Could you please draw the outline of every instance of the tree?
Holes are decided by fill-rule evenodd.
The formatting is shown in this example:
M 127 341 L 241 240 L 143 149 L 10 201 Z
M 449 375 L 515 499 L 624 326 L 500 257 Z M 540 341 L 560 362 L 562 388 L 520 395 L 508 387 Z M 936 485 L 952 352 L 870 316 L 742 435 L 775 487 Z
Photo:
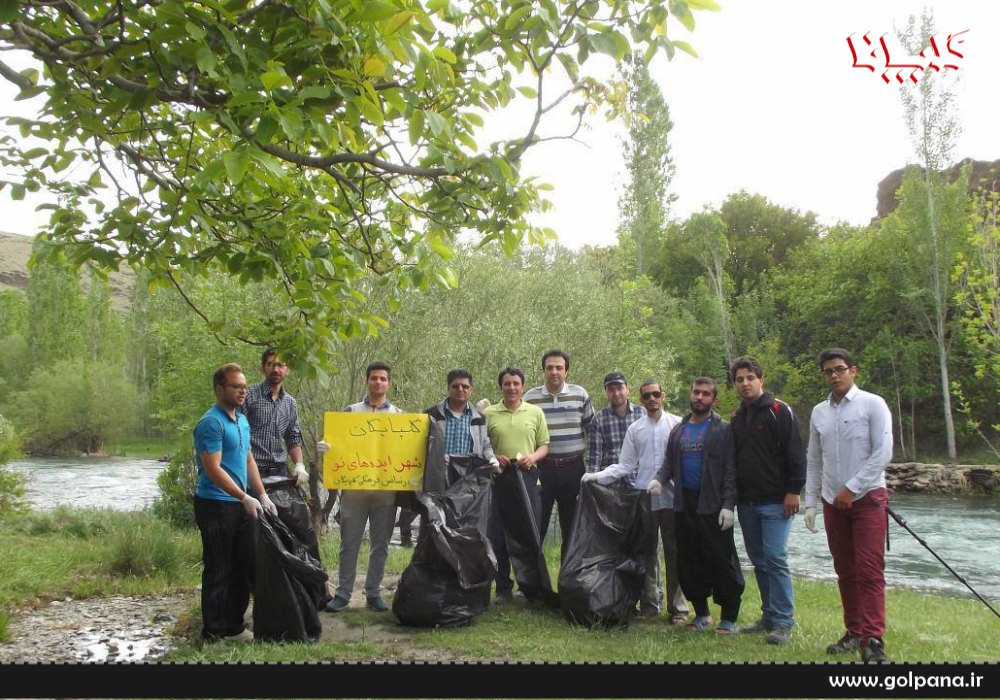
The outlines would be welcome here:
M 150 272 L 152 284 L 180 286 L 180 274 L 224 270 L 243 282 L 275 280 L 288 309 L 266 320 L 263 336 L 233 335 L 249 342 L 275 342 L 306 367 L 329 364 L 341 342 L 379 330 L 384 319 L 364 312 L 359 280 L 369 274 L 384 277 L 394 304 L 409 290 L 457 284 L 450 266 L 456 235 L 468 229 L 482 242 L 498 240 L 509 253 L 522 242 L 539 243 L 552 233 L 529 224 L 527 214 L 546 208 L 542 184 L 520 174 L 523 152 L 541 141 L 573 134 L 543 132 L 543 117 L 570 104 L 579 119 L 607 94 L 603 85 L 583 72 L 592 54 L 604 54 L 620 61 L 636 47 L 648 62 L 657 51 L 694 50 L 664 33 L 670 16 L 693 29 L 692 9 L 719 9 L 712 0 L 554 0 L 451 3 L 447 0 L 229 0 L 225 2 L 31 0 L 0 5 L 0 51 L 25 50 L 44 67 L 18 71 L 0 62 L 0 74 L 21 88 L 20 99 L 43 94 L 46 102 L 38 119 L 7 118 L 22 134 L 0 143 L 0 162 L 20 172 L 22 179 L 9 185 L 13 198 L 43 188 L 59 195 L 47 237 L 77 263 L 90 259 L 112 269 L 121 263 Z M 482 145 L 476 139 L 485 118 L 519 99 L 533 107 L 518 136 Z M 553 79 L 569 86 L 551 89 Z
M 951 156 L 961 127 L 955 109 L 955 83 L 959 80 L 957 72 L 941 74 L 926 71 L 916 85 L 902 84 L 900 91 L 907 126 L 913 148 L 923 169 L 925 209 L 922 223 L 913 230 L 919 238 L 920 247 L 926 254 L 925 277 L 930 298 L 929 330 L 936 344 L 948 459 L 953 463 L 957 458 L 957 451 L 949 375 L 948 320 L 952 296 L 949 288 L 955 250 L 954 238 L 948 238 L 942 230 L 942 214 L 935 200 L 938 191 L 943 185 L 941 171 L 950 164 Z M 898 33 L 901 42 L 911 55 L 917 55 L 928 47 L 935 33 L 933 15 L 926 10 L 919 20 L 911 14 L 906 28 Z M 967 176 L 959 179 L 967 184 Z
M 675 169 L 670 156 L 668 136 L 673 127 L 662 91 L 650 74 L 641 56 L 633 53 L 623 64 L 621 71 L 626 89 L 624 119 L 629 134 L 622 141 L 629 181 L 624 187 L 619 198 L 619 209 L 622 219 L 619 229 L 619 246 L 635 248 L 635 276 L 646 274 L 661 240 L 668 216 L 668 207 L 675 197 L 667 194 Z
M 730 313 L 728 297 L 728 275 L 725 269 L 725 264 L 729 254 L 725 223 L 719 215 L 713 212 L 706 211 L 695 214 L 688 218 L 683 227 L 684 253 L 698 262 L 710 295 L 718 321 L 719 335 L 722 341 L 723 358 L 726 368 L 730 367 L 734 358 L 730 322 Z

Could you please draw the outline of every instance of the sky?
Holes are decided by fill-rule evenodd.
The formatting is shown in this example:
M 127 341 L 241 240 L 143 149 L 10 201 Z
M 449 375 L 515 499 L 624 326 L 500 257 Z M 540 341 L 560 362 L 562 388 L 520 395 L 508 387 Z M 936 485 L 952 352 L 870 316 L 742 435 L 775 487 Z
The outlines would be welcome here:
M 727 196 L 742 189 L 788 208 L 814 212 L 821 223 L 865 225 L 875 216 L 877 184 L 891 172 L 914 160 L 893 72 L 888 86 L 881 78 L 883 65 L 874 72 L 853 66 L 848 36 L 860 50 L 865 33 L 877 45 L 883 34 L 894 61 L 904 54 L 893 29 L 926 7 L 933 11 L 941 53 L 948 35 L 960 34 L 958 70 L 949 72 L 958 79 L 956 106 L 963 129 L 953 156 L 992 161 L 1000 158 L 1000 134 L 991 96 L 995 95 L 1000 69 L 1000 3 L 977 0 L 944 0 L 923 3 L 901 0 L 813 2 L 798 0 L 719 0 L 721 12 L 696 12 L 696 30 L 690 33 L 675 21 L 668 28 L 669 36 L 692 43 L 699 55 L 697 59 L 679 51 L 672 62 L 658 56 L 650 68 L 665 96 L 674 126 L 668 139 L 676 171 L 669 190 L 676 198 L 668 215 L 679 220 L 705 207 L 719 207 Z M 625 174 L 621 150 L 622 128 L 595 114 L 577 140 L 546 142 L 528 151 L 523 172 L 553 184 L 554 212 L 536 217 L 535 222 L 555 229 L 561 243 L 571 248 L 615 243 L 619 200 Z M 37 201 L 13 202 L 6 190 L 0 193 L 0 229 L 31 236 L 44 218 L 32 211 Z M 10 108 L 13 90 L 0 84 L 0 100 Z
M 941 53 L 946 36 L 968 30 L 961 38 L 956 106 L 964 129 L 953 156 L 992 161 L 1000 158 L 1000 132 L 994 103 L 1000 68 L 1000 3 L 959 0 L 924 3 L 894 0 L 818 2 L 775 0 L 720 0 L 721 12 L 696 12 L 696 28 L 691 34 L 675 23 L 667 35 L 692 43 L 700 57 L 696 59 L 678 51 L 673 61 L 657 58 L 650 70 L 663 91 L 674 126 L 668 139 L 676 171 L 669 190 L 677 197 L 669 216 L 680 220 L 706 206 L 718 208 L 728 195 L 743 189 L 788 208 L 814 212 L 822 224 L 868 224 L 875 215 L 877 184 L 892 171 L 914 161 L 894 74 L 889 86 L 881 79 L 885 59 L 877 72 L 853 67 L 848 35 L 860 49 L 865 32 L 875 44 L 883 34 L 894 61 L 903 51 L 893 30 L 926 6 L 933 12 Z M 622 128 L 595 120 L 585 145 L 576 143 L 540 144 L 527 159 L 526 170 L 557 186 L 550 197 L 557 211 L 537 220 L 559 232 L 561 242 L 570 247 L 614 244 L 618 219 L 617 201 L 625 174 L 619 138 Z

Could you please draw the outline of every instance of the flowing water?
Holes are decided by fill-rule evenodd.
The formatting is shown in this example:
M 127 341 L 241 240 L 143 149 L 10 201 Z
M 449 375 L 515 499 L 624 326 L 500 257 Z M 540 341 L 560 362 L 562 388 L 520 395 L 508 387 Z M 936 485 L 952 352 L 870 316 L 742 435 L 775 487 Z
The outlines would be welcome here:
M 905 494 L 892 494 L 889 506 L 950 566 L 995 607 L 1000 606 L 1000 499 L 988 497 Z M 48 511 L 61 503 L 72 506 L 137 510 L 148 506 L 158 494 L 156 476 L 167 466 L 159 461 L 122 458 L 81 457 L 73 459 L 28 459 L 12 462 L 11 466 L 30 475 L 28 498 L 33 508 Z M 886 556 L 886 576 L 888 584 L 957 595 L 972 596 L 968 589 L 907 531 L 890 518 L 890 548 Z M 805 529 L 801 516 L 796 516 L 789 540 L 789 560 L 794 575 L 829 580 L 836 578 L 823 532 L 812 534 Z M 742 545 L 742 536 L 738 531 L 736 538 L 741 560 L 745 567 L 750 566 Z M 549 528 L 550 534 L 558 531 L 558 526 Z

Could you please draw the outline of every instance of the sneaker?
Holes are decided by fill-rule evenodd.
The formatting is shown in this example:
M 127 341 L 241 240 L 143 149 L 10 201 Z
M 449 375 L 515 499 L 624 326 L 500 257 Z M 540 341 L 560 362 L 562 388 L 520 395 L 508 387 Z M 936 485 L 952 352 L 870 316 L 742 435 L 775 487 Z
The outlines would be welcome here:
M 767 632 L 771 632 L 771 626 L 762 617 L 754 623 L 750 625 L 741 627 L 739 632 L 747 634 L 754 634 Z
M 891 662 L 884 650 L 884 644 L 882 640 L 873 637 L 869 639 L 867 644 L 860 647 L 861 660 L 865 663 L 874 663 L 878 664 Z
M 385 600 L 382 596 L 377 596 L 373 597 L 368 597 L 366 607 L 370 610 L 376 612 L 383 612 L 389 610 L 389 607 Z
M 338 594 L 334 596 L 334 597 L 324 608 L 326 612 L 338 612 L 348 607 L 349 601 L 350 600 Z
M 851 652 L 860 648 L 860 638 L 847 631 L 838 641 L 827 646 L 826 651 L 829 654 L 839 654 Z
M 767 643 L 773 645 L 784 645 L 789 643 L 792 636 L 792 629 L 789 627 L 776 627 L 767 634 Z
M 653 619 L 658 618 L 660 614 L 660 610 L 653 608 L 640 608 L 638 612 L 634 615 L 636 620 L 642 620 Z

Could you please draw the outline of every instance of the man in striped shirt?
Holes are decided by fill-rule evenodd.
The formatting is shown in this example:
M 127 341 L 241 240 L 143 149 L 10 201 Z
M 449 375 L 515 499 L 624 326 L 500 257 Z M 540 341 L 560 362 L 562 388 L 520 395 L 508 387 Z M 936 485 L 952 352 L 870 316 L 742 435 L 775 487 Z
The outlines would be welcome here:
M 586 431 L 594 416 L 591 400 L 583 386 L 566 383 L 571 359 L 562 349 L 551 349 L 544 354 L 541 362 L 546 384 L 531 389 L 524 396 L 524 401 L 541 408 L 544 413 L 550 438 L 549 453 L 539 464 L 542 506 L 540 535 L 544 539 L 554 505 L 558 503 L 559 524 L 562 536 L 561 555 L 565 555 L 575 513 L 581 478 L 584 473 L 584 454 L 587 446 Z

